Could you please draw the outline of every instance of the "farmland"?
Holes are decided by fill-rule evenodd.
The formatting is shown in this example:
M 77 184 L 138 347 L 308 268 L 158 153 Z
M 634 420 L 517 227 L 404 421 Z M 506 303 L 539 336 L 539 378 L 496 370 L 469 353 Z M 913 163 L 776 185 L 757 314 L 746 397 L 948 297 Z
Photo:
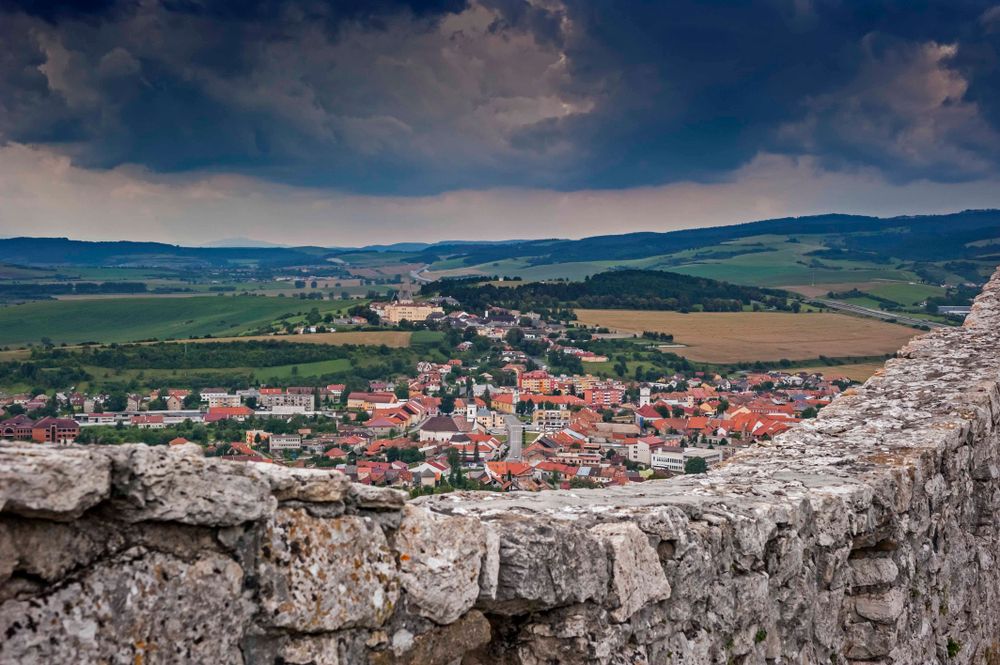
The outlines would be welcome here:
M 258 341 L 283 341 L 297 343 L 333 345 L 383 345 L 395 348 L 409 347 L 412 333 L 405 331 L 386 331 L 353 331 L 326 333 L 319 333 L 304 335 L 257 335 L 205 338 L 189 340 L 175 340 L 176 342 L 195 343 L 239 342 Z
M 824 365 L 795 368 L 794 372 L 807 372 L 811 373 L 816 372 L 822 373 L 828 377 L 842 376 L 855 381 L 863 382 L 872 376 L 883 367 L 883 363 L 869 362 L 871 363 L 850 363 L 842 365 L 828 366 Z
M 695 361 L 714 363 L 730 363 L 746 361 L 802 360 L 820 357 L 874 356 L 894 352 L 919 331 L 903 326 L 831 313 L 714 312 L 685 314 L 676 312 L 619 310 L 591 310 L 577 309 L 579 322 L 625 332 L 640 333 L 644 331 L 670 333 L 678 346 L 664 349 Z
M 44 336 L 58 344 L 91 341 L 104 343 L 210 335 L 233 336 L 269 325 L 283 317 L 301 316 L 315 306 L 321 314 L 342 312 L 359 301 L 302 301 L 297 299 L 244 296 L 206 296 L 186 298 L 123 298 L 63 301 L 44 301 L 0 308 L 0 345 L 6 346 L 39 343 Z

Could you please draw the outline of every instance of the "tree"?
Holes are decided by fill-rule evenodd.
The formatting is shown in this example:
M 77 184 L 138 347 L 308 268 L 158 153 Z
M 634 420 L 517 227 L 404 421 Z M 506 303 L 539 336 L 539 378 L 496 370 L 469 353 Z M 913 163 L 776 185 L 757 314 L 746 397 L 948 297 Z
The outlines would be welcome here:
M 183 403 L 184 409 L 196 409 L 200 407 L 201 403 L 201 398 L 200 394 L 197 390 L 184 397 Z
M 523 331 L 519 328 L 512 328 L 505 334 L 504 340 L 512 346 L 517 347 L 523 342 L 525 337 Z
M 818 413 L 817 408 L 810 406 L 802 411 L 801 416 L 802 419 L 811 419 L 816 417 Z
M 707 472 L 708 466 L 704 458 L 697 456 L 686 459 L 684 466 L 684 474 L 703 474 Z
M 448 449 L 447 454 L 448 463 L 451 468 L 449 476 L 449 483 L 452 487 L 459 488 L 464 488 L 466 483 L 463 469 L 461 465 L 461 458 L 458 449 L 452 447 Z
M 124 392 L 114 392 L 109 395 L 104 405 L 108 411 L 125 411 L 127 404 L 127 397 Z

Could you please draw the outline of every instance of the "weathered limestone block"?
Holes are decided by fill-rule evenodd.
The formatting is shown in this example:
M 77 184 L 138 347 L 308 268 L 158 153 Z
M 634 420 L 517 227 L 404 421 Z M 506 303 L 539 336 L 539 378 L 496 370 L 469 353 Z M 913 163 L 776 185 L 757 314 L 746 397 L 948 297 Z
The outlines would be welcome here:
M 347 476 L 337 471 L 321 469 L 301 469 L 269 464 L 262 464 L 252 467 L 269 482 L 271 492 L 279 502 L 294 501 L 313 503 L 342 503 L 350 490 L 351 484 Z
M 479 594 L 479 580 L 481 565 L 486 551 L 485 530 L 479 519 L 462 517 L 444 517 L 414 506 L 405 506 L 402 522 L 394 537 L 392 544 L 399 560 L 400 582 L 408 597 L 410 610 L 439 624 L 452 623 L 472 608 Z
M 46 446 L 34 444 L 0 444 L 0 512 L 56 520 L 72 520 L 107 497 L 110 491 L 111 465 L 107 457 L 96 451 L 82 448 Z
M 881 557 L 867 557 L 849 560 L 850 572 L 849 584 L 855 587 L 872 586 L 892 583 L 898 577 L 899 571 L 897 566 L 891 558 Z
M 588 600 L 603 601 L 607 594 L 609 575 L 608 557 L 600 541 L 586 530 L 580 528 L 572 521 L 541 521 L 510 515 L 499 520 L 493 525 L 500 536 L 499 567 L 495 600 L 480 601 L 483 607 L 500 614 L 512 614 L 573 604 Z
M 82 663 L 242 663 L 238 647 L 240 628 L 248 621 L 251 609 L 241 597 L 243 575 L 233 561 L 215 554 L 205 554 L 188 561 L 136 547 L 115 558 L 100 563 L 76 581 L 54 588 L 44 596 L 24 601 L 8 601 L 0 606 L 0 662 L 21 664 Z
M 500 555 L 500 538 L 498 532 L 487 522 L 483 522 L 485 551 L 481 566 L 479 582 L 479 598 L 484 601 L 496 600 L 499 583 Z
M 905 597 L 901 589 L 895 588 L 881 593 L 862 594 L 854 597 L 855 608 L 859 615 L 874 622 L 892 624 L 900 615 L 904 608 Z
M 376 510 L 397 511 L 401 509 L 407 500 L 406 492 L 389 488 L 371 486 L 358 483 L 354 483 L 349 486 L 348 502 L 354 507 L 366 510 Z
M 202 456 L 199 446 L 192 444 L 175 447 L 150 447 L 142 445 L 128 445 L 109 447 L 107 451 L 114 463 L 113 484 L 117 507 L 122 517 L 133 522 L 148 520 L 177 522 L 194 525 L 227 526 L 259 519 L 272 511 L 275 504 L 268 481 L 252 467 Z
M 377 628 L 392 614 L 399 597 L 399 583 L 394 556 L 381 530 L 372 520 L 357 516 L 343 516 L 329 519 L 314 517 L 304 510 L 283 508 L 276 511 L 262 529 L 257 555 L 257 575 L 259 579 L 263 624 L 305 632 L 331 631 L 351 627 Z
M 591 663 L 603 665 L 648 662 L 641 651 L 637 653 L 627 648 L 628 636 L 627 627 L 611 622 L 607 612 L 598 606 L 587 603 L 557 609 L 547 613 L 531 615 L 529 622 L 520 627 L 510 641 L 511 650 L 516 657 L 513 662 L 522 665 L 575 665 L 581 663 Z
M 449 665 L 462 662 L 462 656 L 467 652 L 477 649 L 490 641 L 491 633 L 490 625 L 482 613 L 473 610 L 448 625 L 416 636 L 396 633 L 388 649 L 373 653 L 370 659 L 371 665 Z
M 613 620 L 623 622 L 645 605 L 663 600 L 670 596 L 671 590 L 660 563 L 657 553 L 650 544 L 649 539 L 633 522 L 598 525 L 589 530 L 608 546 L 612 557 L 611 574 L 611 593 L 608 604 L 613 608 L 609 613 Z
M 59 523 L 17 518 L 0 518 L 0 585 L 15 570 L 48 583 L 59 581 L 71 570 L 90 564 L 106 553 L 121 549 L 126 541 L 120 529 L 100 519 L 82 520 L 69 523 Z M 0 588 L 0 601 L 4 595 Z
M 846 633 L 846 642 L 844 652 L 847 658 L 859 660 L 873 660 L 887 656 L 895 645 L 897 634 L 895 627 L 886 625 L 870 623 L 849 624 Z

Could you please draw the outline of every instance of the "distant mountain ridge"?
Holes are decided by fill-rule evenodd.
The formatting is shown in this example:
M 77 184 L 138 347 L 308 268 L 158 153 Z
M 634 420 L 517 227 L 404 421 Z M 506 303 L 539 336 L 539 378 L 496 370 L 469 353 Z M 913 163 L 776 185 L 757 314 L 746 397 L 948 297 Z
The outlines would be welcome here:
M 440 255 L 447 254 L 465 256 L 468 265 L 492 262 L 515 257 L 526 258 L 531 264 L 564 263 L 580 261 L 637 259 L 707 246 L 757 235 L 794 235 L 839 234 L 844 236 L 845 247 L 859 251 L 873 251 L 879 254 L 920 260 L 924 259 L 967 258 L 961 248 L 970 242 L 1000 237 L 1000 210 L 970 210 L 942 215 L 921 215 L 884 218 L 868 216 L 837 214 L 772 219 L 726 226 L 696 228 L 665 232 L 640 232 L 589 237 L 577 240 L 537 240 L 502 246 L 477 245 L 473 246 L 442 245 L 426 251 Z M 900 233 L 885 233 L 896 228 Z
M 442 257 L 457 257 L 469 266 L 520 257 L 532 265 L 600 260 L 630 260 L 682 251 L 765 234 L 790 235 L 839 234 L 841 250 L 915 260 L 946 260 L 982 257 L 999 251 L 992 245 L 974 246 L 977 242 L 1000 238 L 1000 210 L 967 210 L 943 215 L 919 215 L 884 218 L 869 216 L 838 214 L 780 218 L 732 225 L 661 232 L 641 232 L 587 237 L 579 240 L 557 239 L 490 241 L 448 241 L 437 243 L 408 242 L 355 248 L 308 246 L 189 247 L 157 242 L 115 241 L 92 242 L 60 238 L 19 237 L 0 239 L 0 262 L 31 266 L 162 266 L 182 264 L 229 265 L 249 261 L 265 266 L 305 264 L 343 254 L 367 251 L 408 254 L 408 259 L 430 263 Z

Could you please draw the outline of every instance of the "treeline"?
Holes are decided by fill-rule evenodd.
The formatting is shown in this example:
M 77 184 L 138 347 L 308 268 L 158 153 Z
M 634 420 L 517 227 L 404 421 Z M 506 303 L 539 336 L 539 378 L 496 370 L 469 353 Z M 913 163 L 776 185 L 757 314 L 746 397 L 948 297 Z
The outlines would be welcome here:
M 96 368 L 94 380 L 104 386 L 114 386 L 123 370 L 138 370 L 133 379 L 117 387 L 130 390 L 151 386 L 193 387 L 215 386 L 238 388 L 259 383 L 247 368 L 292 366 L 291 375 L 285 381 L 277 380 L 272 383 L 300 385 L 324 385 L 328 383 L 346 383 L 353 389 L 365 389 L 368 380 L 414 374 L 417 362 L 423 360 L 442 362 L 450 357 L 447 343 L 421 345 L 419 349 L 364 345 L 324 345 L 262 340 L 261 341 L 133 344 L 78 349 L 37 348 L 32 351 L 30 365 L 37 368 L 70 368 L 84 366 Z M 309 363 L 338 359 L 348 360 L 345 369 L 319 373 L 309 368 Z M 169 380 L 146 378 L 145 370 L 178 370 Z M 54 388 L 66 387 L 70 382 L 52 382 L 48 385 Z
M 421 292 L 438 294 L 458 299 L 463 309 L 478 311 L 493 306 L 530 311 L 551 311 L 568 308 L 605 309 L 665 310 L 688 311 L 695 309 L 718 312 L 739 311 L 755 302 L 777 309 L 791 309 L 786 293 L 662 271 L 632 270 L 618 270 L 598 274 L 581 282 L 562 282 L 528 283 L 512 287 L 478 283 L 470 280 L 447 280 L 425 285 Z
M 44 299 L 62 295 L 121 294 L 144 293 L 148 291 L 146 283 L 140 282 L 109 281 L 110 282 L 73 282 L 51 283 L 0 283 L 0 300 L 31 300 Z
M 9 361 L 0 363 L 0 384 L 5 386 L 26 384 L 32 386 L 35 392 L 50 389 L 61 389 L 79 382 L 88 380 L 92 377 L 77 364 L 69 364 L 56 367 L 44 367 L 35 362 L 30 362 Z
M 391 367 L 390 371 L 403 372 L 418 360 L 416 351 L 408 348 L 391 348 L 385 345 L 329 345 L 260 340 L 256 341 L 134 344 L 87 347 L 82 349 L 36 348 L 32 354 L 32 360 L 41 363 L 77 363 L 116 370 L 173 369 L 210 369 L 294 365 L 347 358 L 353 365 Z
M 871 251 L 863 251 L 838 248 L 828 248 L 806 252 L 806 256 L 822 258 L 833 260 L 875 262 L 874 263 L 886 264 L 891 262 L 891 257 Z
M 62 361 L 66 359 L 78 359 L 84 364 L 116 369 L 187 369 L 243 367 L 265 367 L 315 362 L 350 357 L 358 352 L 358 347 L 351 345 L 340 346 L 297 343 L 278 341 L 248 341 L 244 342 L 208 342 L 113 345 L 105 347 L 90 347 L 79 350 L 51 349 L 47 350 L 35 349 L 33 358 L 45 361 Z
M 968 306 L 979 293 L 979 288 L 962 285 L 948 289 L 946 295 L 927 298 L 926 305 L 927 312 L 936 313 L 939 306 Z

